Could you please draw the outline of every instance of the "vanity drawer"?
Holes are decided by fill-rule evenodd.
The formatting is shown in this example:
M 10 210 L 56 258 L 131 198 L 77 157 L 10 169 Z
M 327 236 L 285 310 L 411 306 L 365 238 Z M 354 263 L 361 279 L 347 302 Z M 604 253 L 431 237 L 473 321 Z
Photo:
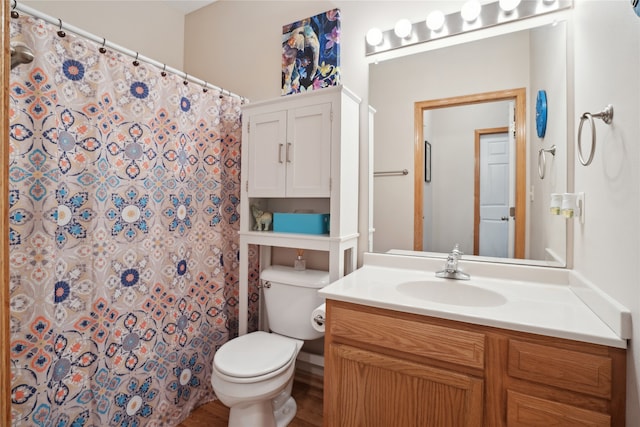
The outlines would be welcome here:
M 328 327 L 332 338 L 341 337 L 348 342 L 356 341 L 365 344 L 370 344 L 381 347 L 455 364 L 480 369 L 484 369 L 485 347 L 485 334 L 481 333 L 431 324 L 407 318 L 393 317 L 387 315 L 380 309 L 354 310 L 330 303 Z
M 513 377 L 558 387 L 569 390 L 609 399 L 611 395 L 612 383 L 612 361 L 610 357 L 590 354 L 554 347 L 510 339 L 508 357 L 508 375 Z
M 606 414 L 561 403 L 526 395 L 508 390 L 507 395 L 507 427 L 555 426 L 572 427 L 611 427 L 611 417 Z

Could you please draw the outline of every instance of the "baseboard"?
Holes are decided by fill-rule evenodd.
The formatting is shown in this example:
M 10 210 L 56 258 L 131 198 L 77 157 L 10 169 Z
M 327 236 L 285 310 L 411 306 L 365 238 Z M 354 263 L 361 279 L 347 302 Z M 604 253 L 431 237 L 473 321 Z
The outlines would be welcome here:
M 324 356 L 301 351 L 297 357 L 296 366 L 296 380 L 298 375 L 297 372 L 322 378 L 324 374 Z
M 322 390 L 324 381 L 323 375 L 319 375 L 305 370 L 298 367 L 297 368 L 293 379 L 297 382 L 305 384 L 309 386 L 317 388 Z

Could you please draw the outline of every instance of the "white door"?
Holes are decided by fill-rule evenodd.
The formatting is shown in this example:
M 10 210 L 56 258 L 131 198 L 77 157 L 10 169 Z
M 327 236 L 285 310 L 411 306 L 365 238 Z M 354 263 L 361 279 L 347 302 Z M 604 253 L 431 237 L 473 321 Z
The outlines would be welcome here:
M 283 110 L 270 113 L 251 115 L 249 119 L 249 143 L 244 145 L 249 147 L 248 159 L 249 163 L 249 180 L 247 193 L 249 197 L 285 197 L 286 171 L 285 163 L 287 136 L 287 111 Z
M 509 257 L 513 252 L 513 244 L 510 251 L 509 238 L 510 209 L 510 149 L 508 132 L 499 134 L 488 134 L 480 136 L 480 193 L 479 256 L 502 257 Z
M 287 165 L 287 197 L 330 197 L 331 149 L 331 103 L 326 103 L 306 107 L 302 107 L 289 110 L 288 116 L 287 143 L 285 154 Z

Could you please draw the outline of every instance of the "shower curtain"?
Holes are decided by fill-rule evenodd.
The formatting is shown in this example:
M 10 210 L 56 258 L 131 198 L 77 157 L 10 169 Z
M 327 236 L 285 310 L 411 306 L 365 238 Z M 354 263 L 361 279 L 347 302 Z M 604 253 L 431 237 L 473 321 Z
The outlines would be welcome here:
M 60 37 L 55 26 L 25 15 L 11 21 L 11 40 L 24 42 L 34 51 L 35 61 L 12 70 L 10 90 L 10 250 L 12 416 L 14 426 L 156 426 L 177 424 L 196 406 L 214 398 L 209 381 L 214 351 L 238 332 L 238 219 L 241 121 L 239 100 L 198 86 L 146 64 L 133 65 L 133 59 L 71 34 Z M 250 292 L 250 330 L 257 328 L 257 255 L 252 253 L 252 286 Z

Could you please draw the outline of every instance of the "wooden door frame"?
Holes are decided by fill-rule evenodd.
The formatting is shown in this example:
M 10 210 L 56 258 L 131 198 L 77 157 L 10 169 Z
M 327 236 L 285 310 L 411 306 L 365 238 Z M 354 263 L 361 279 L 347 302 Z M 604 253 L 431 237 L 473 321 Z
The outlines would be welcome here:
M 10 345 L 10 309 L 9 270 L 9 184 L 9 120 L 8 116 L 9 108 L 10 43 L 9 28 L 9 0 L 1 0 L 0 8 L 2 51 L 2 66 L 0 70 L 0 79 L 2 83 L 2 89 L 0 93 L 0 107 L 2 112 L 0 122 L 0 236 L 2 236 L 0 244 L 0 273 L 1 277 L 0 298 L 1 302 L 0 315 L 0 339 L 3 344 L 0 356 L 0 412 L 0 425 L 11 426 L 11 380 Z
M 475 166 L 474 177 L 474 244 L 473 255 L 479 255 L 479 246 L 480 242 L 479 235 L 480 213 L 480 167 L 481 169 L 480 160 L 480 141 L 482 136 L 508 133 L 508 127 L 502 127 L 498 128 L 476 129 L 475 132 L 474 142 L 475 152 L 474 162 Z
M 425 110 L 490 102 L 511 100 L 515 102 L 515 141 L 516 161 L 515 238 L 514 258 L 523 259 L 525 255 L 526 217 L 526 88 L 518 88 L 499 91 L 415 102 L 414 105 L 414 250 L 421 251 L 423 247 L 423 186 L 424 178 L 423 173 L 424 143 L 423 118 Z

